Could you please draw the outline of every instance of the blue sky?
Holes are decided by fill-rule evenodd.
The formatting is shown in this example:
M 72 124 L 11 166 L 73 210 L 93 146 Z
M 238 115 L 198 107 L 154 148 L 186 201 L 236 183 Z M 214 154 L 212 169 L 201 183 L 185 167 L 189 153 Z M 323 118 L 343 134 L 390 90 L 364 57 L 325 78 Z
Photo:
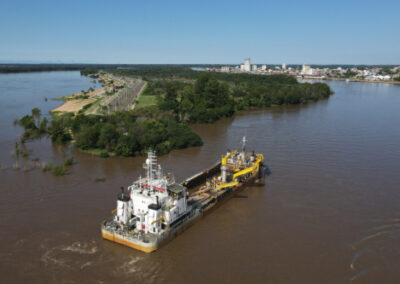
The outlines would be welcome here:
M 150 64 L 159 63 L 173 63 L 177 64 L 196 63 L 238 64 L 249 55 L 254 63 L 286 64 L 400 64 L 400 1 L 339 0 L 335 1 L 232 1 L 192 1 L 154 0 L 140 1 L 83 1 L 68 0 L 63 1 L 51 0 L 11 1 L 0 0 L 0 62 L 109 63 Z

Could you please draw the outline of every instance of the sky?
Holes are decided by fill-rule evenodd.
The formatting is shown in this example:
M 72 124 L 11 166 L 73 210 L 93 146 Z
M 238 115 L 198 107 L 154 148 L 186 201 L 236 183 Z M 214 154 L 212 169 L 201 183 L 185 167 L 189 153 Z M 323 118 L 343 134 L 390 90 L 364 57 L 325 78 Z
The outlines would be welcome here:
M 127 64 L 240 64 L 245 57 L 251 57 L 252 63 L 267 64 L 400 64 L 400 1 L 318 0 L 288 1 L 284 0 L 264 1 L 207 0 L 187 1 L 162 0 L 130 1 L 39 0 L 0 0 L 0 63 L 104 63 Z

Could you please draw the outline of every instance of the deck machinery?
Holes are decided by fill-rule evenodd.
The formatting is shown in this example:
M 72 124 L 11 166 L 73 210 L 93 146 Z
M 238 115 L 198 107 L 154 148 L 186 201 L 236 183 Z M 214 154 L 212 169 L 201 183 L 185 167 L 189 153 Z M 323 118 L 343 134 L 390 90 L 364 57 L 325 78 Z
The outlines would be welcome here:
M 230 151 L 217 163 L 211 167 L 185 180 L 181 183 L 176 183 L 171 174 L 166 175 L 158 164 L 155 153 L 150 150 L 145 164 L 146 176 L 141 177 L 125 190 L 123 188 L 117 199 L 117 208 L 113 211 L 110 219 L 103 221 L 101 228 L 103 238 L 146 252 L 152 252 L 168 241 L 182 232 L 202 216 L 224 200 L 226 200 L 245 185 L 251 182 L 263 183 L 265 172 L 265 168 L 263 164 L 264 158 L 262 154 L 245 152 L 245 137 L 243 137 L 242 151 Z

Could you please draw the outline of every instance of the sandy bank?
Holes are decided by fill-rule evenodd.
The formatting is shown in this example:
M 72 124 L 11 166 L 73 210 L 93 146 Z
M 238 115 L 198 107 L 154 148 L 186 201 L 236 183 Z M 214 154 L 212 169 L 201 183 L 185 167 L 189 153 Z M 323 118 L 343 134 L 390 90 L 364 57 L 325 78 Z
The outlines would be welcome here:
M 95 101 L 102 95 L 106 92 L 106 87 L 102 87 L 91 92 L 89 92 L 85 94 L 81 92 L 76 93 L 72 95 L 65 97 L 66 101 L 60 106 L 56 108 L 55 108 L 51 111 L 66 112 L 72 112 L 76 113 L 80 110 L 86 105 Z M 83 96 L 85 95 L 89 97 L 87 98 L 77 98 L 75 97 Z

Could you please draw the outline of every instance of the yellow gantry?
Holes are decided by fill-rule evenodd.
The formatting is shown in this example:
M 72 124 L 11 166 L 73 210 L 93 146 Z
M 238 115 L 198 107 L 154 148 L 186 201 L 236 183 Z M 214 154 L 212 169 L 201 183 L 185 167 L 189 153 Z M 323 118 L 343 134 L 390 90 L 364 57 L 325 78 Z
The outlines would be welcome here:
M 163 219 L 165 218 L 161 217 L 157 219 L 152 222 L 151 225 L 152 225 L 157 222 L 162 221 L 163 221 Z
M 235 150 L 222 157 L 221 161 L 221 165 L 225 166 L 227 163 L 227 159 L 228 159 L 233 155 L 238 152 L 236 151 L 238 150 Z
M 218 185 L 217 190 L 218 191 L 224 188 L 236 186 L 239 184 L 237 181 L 233 181 L 233 182 L 226 183 L 222 183 Z
M 257 154 L 257 158 L 253 165 L 238 172 L 234 174 L 232 179 L 235 180 L 237 177 L 248 174 L 249 173 L 254 173 L 258 171 L 260 166 L 260 164 L 263 160 L 264 158 L 262 154 Z
M 254 167 L 252 166 L 253 167 L 249 167 L 242 170 L 234 174 L 232 178 L 234 180 L 240 176 L 245 175 L 249 173 L 252 173 L 254 171 Z
M 224 188 L 236 186 L 238 185 L 238 181 L 236 179 L 241 176 L 251 173 L 253 174 L 257 172 L 259 170 L 261 162 L 265 159 L 264 158 L 262 154 L 257 154 L 257 156 L 256 161 L 252 162 L 252 166 L 246 168 L 242 170 L 236 169 L 234 170 L 240 170 L 234 174 L 232 178 L 233 180 L 232 182 L 224 183 L 219 183 L 216 188 L 217 190 L 218 191 Z M 236 150 L 227 154 L 226 156 L 222 157 L 221 164 L 225 166 L 227 163 L 227 159 L 237 152 Z

